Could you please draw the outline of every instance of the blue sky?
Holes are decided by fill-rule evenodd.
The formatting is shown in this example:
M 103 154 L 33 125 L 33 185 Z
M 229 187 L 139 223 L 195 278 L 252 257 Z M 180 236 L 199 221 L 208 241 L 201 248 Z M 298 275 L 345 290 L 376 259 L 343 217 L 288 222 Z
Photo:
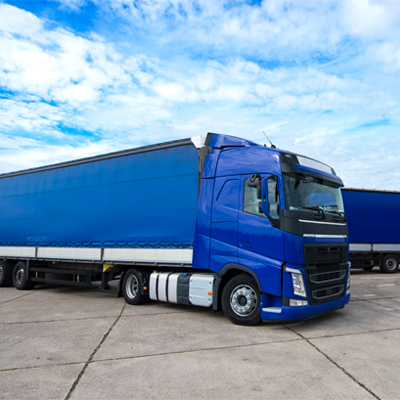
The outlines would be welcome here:
M 51 1 L 0 1 L 0 173 L 73 159 L 144 145 L 216 132 L 235 135 L 262 143 L 266 142 L 263 130 L 277 147 L 316 158 L 331 165 L 348 186 L 392 190 L 400 190 L 399 150 L 400 146 L 400 1 L 356 0 L 282 1 L 148 0 L 57 0 Z

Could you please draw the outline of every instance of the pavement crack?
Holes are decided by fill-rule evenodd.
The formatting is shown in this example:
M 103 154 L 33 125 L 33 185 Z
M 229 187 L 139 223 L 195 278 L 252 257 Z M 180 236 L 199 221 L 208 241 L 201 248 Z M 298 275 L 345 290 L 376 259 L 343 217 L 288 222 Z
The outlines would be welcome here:
M 32 293 L 34 292 L 28 292 L 30 293 L 25 293 L 17 297 L 15 297 L 11 299 L 4 301 L 0 303 L 0 307 L 2 305 L 10 302 L 21 298 L 27 296 L 34 294 Z
M 94 350 L 78 375 L 67 395 L 64 400 L 69 400 L 72 394 L 86 370 L 88 366 L 92 361 L 95 355 L 107 338 L 111 332 L 114 327 L 117 323 L 121 317 L 126 305 L 126 302 L 123 306 L 121 311 L 119 315 L 106 333 L 98 345 Z
M 370 303 L 377 306 L 385 308 L 385 310 L 390 311 L 399 311 L 400 309 L 392 306 L 381 304 L 373 300 L 385 300 L 383 299 L 369 299 L 367 300 L 363 300 L 367 303 Z
M 5 372 L 15 371 L 22 370 L 29 370 L 34 369 L 49 368 L 53 367 L 66 366 L 83 364 L 83 362 L 70 362 L 68 363 L 46 364 L 33 366 L 25 367 L 18 367 L 12 368 L 0 369 L 0 373 Z
M 371 330 L 356 332 L 344 333 L 340 334 L 338 333 L 331 335 L 314 336 L 310 339 L 318 339 L 333 338 L 337 337 L 354 336 L 372 333 L 378 333 L 396 331 L 400 330 L 400 326 L 395 328 L 389 328 L 383 329 Z M 286 328 L 291 330 L 302 337 L 301 334 L 298 333 L 293 329 L 288 326 L 284 325 Z
M 161 357 L 171 355 L 183 354 L 203 352 L 210 351 L 231 349 L 240 348 L 259 346 L 268 345 L 278 343 L 284 343 L 296 341 L 301 340 L 297 338 L 296 339 L 280 340 L 265 342 L 246 344 L 240 344 L 236 345 L 215 347 L 209 348 L 193 349 L 177 351 L 173 351 L 162 353 L 157 353 L 141 355 L 136 355 L 124 357 L 119 357 L 104 359 L 93 361 L 93 363 L 112 361 L 119 361 L 124 360 L 144 358 L 153 357 Z
M 288 326 L 284 324 L 281 324 L 305 341 L 322 355 L 330 362 L 339 369 L 352 380 L 362 388 L 365 390 L 375 398 L 378 400 L 383 400 L 373 392 L 361 382 L 348 372 L 345 368 L 341 366 L 325 353 L 304 336 L 298 332 Z

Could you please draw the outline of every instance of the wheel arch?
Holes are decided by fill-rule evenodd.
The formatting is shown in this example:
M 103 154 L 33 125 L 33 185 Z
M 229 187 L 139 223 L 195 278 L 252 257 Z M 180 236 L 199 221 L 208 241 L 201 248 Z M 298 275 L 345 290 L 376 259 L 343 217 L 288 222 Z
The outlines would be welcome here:
M 255 281 L 259 290 L 260 294 L 262 293 L 260 283 L 258 278 L 256 274 L 249 268 L 239 264 L 233 263 L 228 263 L 220 270 L 218 279 L 216 283 L 216 288 L 213 298 L 213 311 L 221 311 L 221 300 L 222 292 L 227 282 L 235 276 L 243 273 L 251 276 Z

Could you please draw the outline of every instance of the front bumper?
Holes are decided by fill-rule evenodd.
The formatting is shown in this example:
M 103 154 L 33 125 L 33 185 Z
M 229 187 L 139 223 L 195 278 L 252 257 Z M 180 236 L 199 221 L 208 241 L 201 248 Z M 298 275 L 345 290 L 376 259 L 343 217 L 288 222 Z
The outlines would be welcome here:
M 321 314 L 341 308 L 348 304 L 350 300 L 350 294 L 348 294 L 343 297 L 339 299 L 329 302 L 318 305 L 313 305 L 294 307 L 285 306 L 279 307 L 270 307 L 262 308 L 261 304 L 261 318 L 263 322 L 280 321 L 292 321 L 304 319 L 317 316 Z

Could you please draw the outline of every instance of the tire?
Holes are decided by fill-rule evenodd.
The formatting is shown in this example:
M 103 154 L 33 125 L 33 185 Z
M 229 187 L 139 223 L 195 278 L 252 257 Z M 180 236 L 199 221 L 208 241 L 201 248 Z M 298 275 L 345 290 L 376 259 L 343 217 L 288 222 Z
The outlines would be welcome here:
M 4 261 L 0 261 L 0 287 L 4 287 L 11 286 L 13 283 L 13 277 L 12 279 L 13 273 L 13 269 L 12 265 L 8 262 Z
M 399 266 L 399 262 L 397 258 L 393 255 L 386 255 L 383 259 L 382 263 L 380 267 L 381 271 L 387 273 L 395 273 L 397 270 Z
M 133 305 L 137 305 L 142 304 L 149 301 L 149 296 L 144 294 L 143 293 L 143 288 L 147 282 L 144 282 L 144 276 L 138 271 L 133 269 L 126 272 L 123 279 L 122 289 L 122 293 L 125 300 L 127 304 Z
M 33 289 L 35 285 L 35 282 L 31 282 L 28 280 L 26 268 L 26 263 L 21 261 L 20 260 L 15 266 L 13 270 L 13 275 L 12 275 L 15 288 L 19 290 L 26 290 Z
M 223 290 L 222 293 L 221 303 L 224 314 L 233 324 L 250 326 L 258 324 L 261 320 L 260 313 L 260 294 L 256 282 L 251 276 L 244 274 L 240 274 L 228 281 Z

